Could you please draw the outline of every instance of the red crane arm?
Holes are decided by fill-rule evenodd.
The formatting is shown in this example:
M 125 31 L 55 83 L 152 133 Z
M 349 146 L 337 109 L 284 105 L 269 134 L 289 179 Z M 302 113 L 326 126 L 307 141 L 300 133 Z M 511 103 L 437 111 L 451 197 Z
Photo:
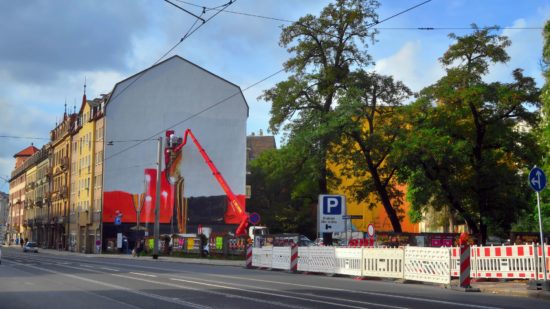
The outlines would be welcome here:
M 246 235 L 246 228 L 248 224 L 248 215 L 244 210 L 244 209 L 222 175 L 212 161 L 206 152 L 196 138 L 190 129 L 187 129 L 185 132 L 182 143 L 176 147 L 175 147 L 174 151 L 176 152 L 180 150 L 186 145 L 187 141 L 187 137 L 190 136 L 193 142 L 199 151 L 205 162 L 211 170 L 214 176 L 222 188 L 229 199 L 230 200 L 230 204 L 233 209 L 241 218 L 241 222 L 238 227 L 236 231 L 236 236 Z

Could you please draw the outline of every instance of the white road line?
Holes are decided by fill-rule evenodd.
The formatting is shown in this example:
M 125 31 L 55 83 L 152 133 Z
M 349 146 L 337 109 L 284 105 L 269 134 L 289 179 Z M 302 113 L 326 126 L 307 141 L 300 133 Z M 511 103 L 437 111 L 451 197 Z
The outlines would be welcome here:
M 119 270 L 117 269 L 105 267 L 100 267 L 100 269 L 111 271 L 119 272 Z
M 99 294 L 77 287 L 81 292 L 88 294 L 117 303 L 124 306 L 136 309 L 140 309 L 141 307 L 136 306 L 129 304 L 123 302 L 113 298 Z M 56 284 L 60 284 L 59 281 L 55 281 L 51 279 L 46 278 L 45 280 L 51 281 Z M 33 268 L 43 270 L 42 268 L 30 267 Z M 31 285 L 36 285 L 33 283 L 25 283 Z M 31 274 L 33 273 L 28 272 L 24 272 L 26 273 Z M 13 264 L 20 264 L 20 263 L 13 262 L 15 263 Z M 24 266 L 25 265 L 21 264 L 22 265 Z M 53 265 L 55 264 L 50 264 Z
M 112 274 L 113 276 L 146 282 L 154 284 L 195 291 L 204 293 L 208 294 L 212 294 L 234 299 L 240 299 L 245 300 L 251 302 L 267 304 L 274 306 L 299 309 L 303 309 L 306 307 L 289 304 L 282 303 L 277 301 L 270 301 L 265 299 L 261 299 L 244 296 L 233 294 L 209 290 L 199 289 L 187 286 L 183 286 L 178 284 L 173 284 L 165 282 L 160 282 L 142 278 L 139 278 L 122 275 L 116 274 Z
M 131 272 L 129 273 L 132 274 L 143 276 L 154 277 L 158 277 L 155 275 L 147 274 L 143 273 Z
M 20 265 L 51 273 L 75 279 L 97 284 L 111 288 L 125 291 L 134 294 L 151 298 L 177 304 L 199 309 L 210 309 L 211 307 L 201 305 L 172 298 L 149 293 L 142 291 L 138 291 L 118 285 L 108 283 L 87 278 L 81 277 L 76 275 L 68 274 L 56 271 L 18 263 Z M 74 266 L 70 268 L 75 268 Z
M 255 290 L 236 288 L 223 285 L 214 284 L 196 281 L 182 279 L 170 278 L 170 280 L 183 282 L 202 285 L 219 288 L 227 289 L 232 290 L 243 291 L 251 293 L 267 295 L 272 296 L 279 298 L 286 298 L 304 301 L 307 302 L 319 303 L 328 305 L 332 305 L 341 307 L 356 308 L 366 308 L 363 306 L 357 306 L 347 305 L 340 303 L 319 300 L 301 297 L 295 296 L 285 295 L 283 294 L 266 292 Z M 403 307 L 393 306 L 376 303 L 364 302 L 360 302 L 363 304 L 390 308 L 403 309 L 407 307 Z
M 311 285 L 298 284 L 294 283 L 274 281 L 268 280 L 247 278 L 225 275 L 220 275 L 210 274 L 213 276 L 226 278 L 252 281 L 285 285 L 310 288 L 314 288 L 333 291 L 360 294 L 393 298 L 403 299 L 435 303 L 449 305 L 458 305 L 464 307 L 487 309 L 499 309 L 499 307 L 494 307 L 462 303 L 456 302 L 439 300 L 422 298 L 415 297 L 389 294 L 356 290 L 349 290 L 334 288 Z
M 88 268 L 94 268 L 96 267 L 91 265 L 85 264 L 79 264 L 80 266 Z
M 308 285 L 285 282 L 267 280 L 247 278 L 225 275 L 207 274 L 207 276 L 236 279 L 242 280 L 271 283 L 290 286 L 294 286 L 320 289 L 341 292 L 377 296 L 399 299 L 403 299 L 428 303 L 450 305 L 470 308 L 491 309 L 495 309 L 499 307 L 484 306 L 472 304 L 468 304 L 463 302 L 458 302 L 416 297 L 410 296 L 398 295 L 376 292 L 372 292 L 356 290 L 349 290 L 312 285 Z M 133 267 L 144 269 L 165 271 L 166 269 L 157 267 L 133 265 Z M 102 264 L 115 265 L 125 267 L 129 265 L 112 262 L 97 262 Z M 183 273 L 198 274 L 195 272 L 179 270 L 179 272 Z
M 312 293 L 308 293 L 306 294 L 298 292 L 293 292 L 286 290 L 282 291 L 276 291 L 282 294 L 275 294 L 277 295 L 281 295 L 281 297 L 286 297 L 284 294 L 296 295 L 300 296 L 307 295 L 308 297 L 312 297 L 320 299 L 327 299 L 333 301 L 338 301 L 358 304 L 369 305 L 375 305 L 380 307 L 397 308 L 404 308 L 396 306 L 377 303 L 354 300 L 349 299 L 340 297 L 328 296 L 320 295 Z M 242 287 L 246 288 L 251 286 L 250 285 L 242 284 L 232 282 L 228 284 L 234 287 Z M 254 286 L 258 290 L 269 291 L 273 291 L 273 289 Z M 200 278 L 190 278 L 192 279 L 204 281 L 209 282 L 213 282 L 210 280 Z M 177 279 L 169 278 L 172 280 L 179 280 L 179 278 Z M 189 278 L 188 276 L 184 278 Z M 235 288 L 238 290 L 239 288 Z M 288 296 L 289 297 L 293 296 Z

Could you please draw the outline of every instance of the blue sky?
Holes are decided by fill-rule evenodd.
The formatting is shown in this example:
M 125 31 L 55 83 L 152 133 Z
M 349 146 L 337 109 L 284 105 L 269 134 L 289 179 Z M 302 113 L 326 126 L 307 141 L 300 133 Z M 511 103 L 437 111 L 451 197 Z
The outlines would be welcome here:
M 193 23 L 194 18 L 162 0 L 100 0 L 80 1 L 58 0 L 52 1 L 36 0 L 32 1 L 1 1 L 0 6 L 0 100 L 0 135 L 45 138 L 63 113 L 65 100 L 71 109 L 81 99 L 83 82 L 87 79 L 87 97 L 91 99 L 111 90 L 115 83 L 148 67 L 177 42 Z M 376 63 L 371 69 L 383 74 L 392 75 L 416 91 L 434 82 L 443 75 L 443 70 L 437 60 L 452 42 L 447 37 L 448 33 L 467 34 L 472 30 L 464 29 L 424 31 L 404 28 L 432 27 L 439 28 L 468 28 L 472 22 L 482 27 L 496 25 L 513 28 L 542 27 L 550 15 L 550 0 L 434 0 L 379 25 L 377 43 L 368 48 Z M 289 55 L 278 43 L 282 22 L 224 12 L 218 15 L 198 30 L 167 56 L 177 54 L 245 88 L 279 70 Z M 487 79 L 509 81 L 513 69 L 521 67 L 542 86 L 540 66 L 542 42 L 541 30 L 521 29 L 505 29 L 501 31 L 511 39 L 512 45 L 508 50 L 512 60 L 507 64 L 493 67 Z M 305 0 L 237 0 L 228 10 L 292 20 L 307 14 L 317 15 L 329 1 Z M 286 77 L 284 72 L 244 92 L 250 108 L 248 132 L 267 131 L 270 104 L 256 99 L 261 93 Z M 13 155 L 33 142 L 37 146 L 42 146 L 48 140 L 21 138 L 0 138 L 0 176 L 8 179 L 14 164 Z M 381 20 L 420 3 L 425 0 L 382 0 L 378 13 Z M 223 5 L 224 0 L 208 1 L 189 0 L 188 2 L 208 7 Z M 177 0 L 172 1 L 198 15 L 201 9 Z M 7 191 L 9 186 L 0 179 L 0 191 Z

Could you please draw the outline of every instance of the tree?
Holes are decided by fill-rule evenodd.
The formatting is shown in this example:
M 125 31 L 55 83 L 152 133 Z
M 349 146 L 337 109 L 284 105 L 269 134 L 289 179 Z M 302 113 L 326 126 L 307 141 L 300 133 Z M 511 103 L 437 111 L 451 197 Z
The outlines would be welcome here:
M 537 131 L 537 135 L 542 137 L 540 141 L 540 145 L 544 154 L 547 154 L 550 150 L 550 67 L 550 21 L 547 21 L 544 28 L 543 33 L 544 42 L 542 54 L 543 74 L 545 78 L 545 83 L 542 89 L 540 97 L 542 108 L 542 119 L 540 127 Z M 528 210 L 524 211 L 520 219 L 514 226 L 515 231 L 539 231 L 538 218 L 538 211 L 535 199 L 533 199 L 531 205 L 534 205 Z M 540 193 L 541 199 L 541 210 L 543 222 L 543 230 L 550 233 L 550 192 L 547 188 Z M 544 155 L 542 162 L 542 168 L 548 176 L 550 170 L 550 156 Z
M 416 103 L 411 106 L 412 130 L 409 140 L 401 145 L 403 169 L 400 174 L 411 187 L 411 199 L 414 207 L 439 207 L 448 206 L 462 216 L 471 231 L 479 236 L 484 244 L 489 226 L 494 233 L 504 233 L 516 219 L 521 211 L 529 206 L 529 196 L 524 173 L 539 157 L 539 150 L 530 128 L 535 128 L 538 122 L 539 92 L 532 78 L 524 76 L 520 68 L 513 71 L 513 82 L 508 83 L 498 82 L 488 83 L 483 81 L 491 63 L 505 63 L 510 59 L 505 49 L 511 43 L 506 37 L 494 34 L 497 28 L 478 29 L 474 24 L 475 32 L 461 37 L 451 34 L 449 38 L 457 40 L 439 60 L 446 68 L 446 75 L 433 85 L 422 90 Z
M 395 143 L 403 137 L 406 125 L 402 112 L 402 102 L 413 94 L 403 83 L 394 81 L 392 77 L 379 75 L 360 70 L 351 74 L 349 86 L 346 93 L 335 110 L 336 116 L 331 119 L 331 125 L 336 128 L 335 132 L 342 132 L 343 137 L 339 141 L 337 147 L 333 147 L 332 153 L 334 161 L 341 166 L 341 175 L 354 180 L 348 189 L 358 202 L 367 201 L 371 192 L 375 193 L 375 201 L 382 204 L 395 232 L 401 232 L 400 213 L 401 197 L 402 193 L 396 186 L 395 173 L 398 168 L 391 159 Z
M 305 160 L 316 166 L 316 172 L 312 175 L 317 183 L 319 193 L 328 193 L 327 182 L 330 177 L 326 164 L 329 145 L 339 134 L 327 130 L 326 124 L 333 113 L 334 105 L 346 87 L 352 69 L 367 67 L 371 62 L 371 57 L 366 53 L 367 40 L 374 41 L 375 31 L 370 30 L 368 25 L 376 23 L 377 15 L 374 10 L 379 6 L 376 0 L 338 0 L 323 9 L 319 17 L 308 15 L 301 18 L 296 22 L 282 29 L 280 45 L 294 55 L 284 65 L 286 70 L 291 73 L 288 79 L 265 91 L 261 98 L 272 103 L 270 125 L 270 131 L 277 133 L 282 129 L 288 133 L 288 140 L 300 139 L 312 150 Z
M 271 233 L 279 233 L 292 231 L 307 235 L 311 237 L 315 236 L 315 212 L 318 193 L 315 181 L 310 176 L 315 168 L 304 159 L 310 150 L 298 143 L 290 143 L 277 150 L 268 150 L 250 162 L 251 173 L 249 179 L 252 190 L 251 198 L 247 204 L 247 212 L 258 212 L 262 218 L 262 224 L 269 226 Z

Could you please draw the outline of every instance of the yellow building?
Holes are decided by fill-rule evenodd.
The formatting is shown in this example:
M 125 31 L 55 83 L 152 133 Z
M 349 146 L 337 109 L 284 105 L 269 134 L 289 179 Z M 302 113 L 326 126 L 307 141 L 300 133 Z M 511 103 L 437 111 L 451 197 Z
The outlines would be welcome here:
M 34 231 L 33 240 L 37 241 L 40 246 L 45 247 L 51 247 L 52 243 L 48 241 L 47 228 L 49 224 L 50 198 L 49 194 L 50 190 L 50 179 L 51 171 L 49 161 L 50 152 L 51 148 L 48 142 L 36 155 L 36 163 L 37 169 L 36 173 L 35 194 L 35 199 L 36 215 L 34 223 Z
M 96 100 L 88 102 L 84 94 L 82 104 L 73 124 L 71 154 L 71 187 L 70 200 L 71 206 L 69 238 L 69 250 L 86 253 L 94 253 L 95 239 L 100 239 L 100 224 L 101 198 L 102 194 L 101 187 L 102 164 L 95 164 L 102 161 L 103 147 L 103 119 L 101 109 L 103 105 Z M 95 127 L 99 124 L 99 129 Z
M 28 159 L 29 166 L 26 170 L 26 179 L 25 192 L 26 200 L 24 204 L 24 218 L 23 225 L 25 229 L 23 233 L 25 239 L 31 240 L 35 240 L 33 238 L 34 220 L 36 216 L 35 202 L 36 198 L 36 176 L 37 168 L 35 160 L 36 153 L 33 156 Z
M 69 115 L 65 112 L 62 120 L 50 133 L 52 149 L 51 163 L 52 169 L 51 197 L 52 201 L 51 212 L 50 210 L 52 241 L 55 248 L 64 249 L 68 248 L 69 213 L 70 165 L 70 155 L 71 137 L 70 133 L 76 116 L 75 114 Z
M 346 193 L 346 188 L 352 187 L 357 178 L 344 176 L 341 172 L 344 166 L 330 162 L 326 165 L 334 174 L 336 178 L 340 180 L 338 184 L 329 189 L 332 193 L 346 195 L 346 203 L 347 215 L 361 215 L 363 219 L 352 219 L 351 223 L 358 231 L 367 232 L 369 224 L 373 224 L 376 231 L 393 232 L 393 228 L 390 220 L 382 204 L 378 198 L 378 193 L 373 191 L 368 193 L 366 201 L 360 202 L 356 201 L 353 197 Z M 419 224 L 412 223 L 408 218 L 407 213 L 410 208 L 410 203 L 405 198 L 407 186 L 395 183 L 396 189 L 403 193 L 402 203 L 397 214 L 400 221 L 402 232 L 407 232 L 416 233 L 420 231 Z M 368 172 L 366 172 L 366 177 L 370 177 Z M 365 177 L 364 181 L 369 181 Z M 392 200 L 392 205 L 396 201 Z
M 19 243 L 20 239 L 24 239 L 25 231 L 26 231 L 24 217 L 24 211 L 26 200 L 26 171 L 29 166 L 28 159 L 39 150 L 32 145 L 14 155 L 15 161 L 15 167 L 11 174 L 9 194 L 9 200 L 8 241 L 14 244 Z
M 100 246 L 95 246 L 101 242 L 101 218 L 103 203 L 103 170 L 104 150 L 105 142 L 104 144 L 105 120 L 104 115 L 105 105 L 109 98 L 109 95 L 102 95 L 102 97 L 94 99 L 91 103 L 92 109 L 92 116 L 95 122 L 95 130 L 94 137 L 95 141 L 94 160 L 93 195 L 92 220 L 92 224 L 88 234 L 87 247 L 88 245 L 87 252 L 91 249 L 98 254 Z M 93 238 L 91 234 L 95 234 Z

